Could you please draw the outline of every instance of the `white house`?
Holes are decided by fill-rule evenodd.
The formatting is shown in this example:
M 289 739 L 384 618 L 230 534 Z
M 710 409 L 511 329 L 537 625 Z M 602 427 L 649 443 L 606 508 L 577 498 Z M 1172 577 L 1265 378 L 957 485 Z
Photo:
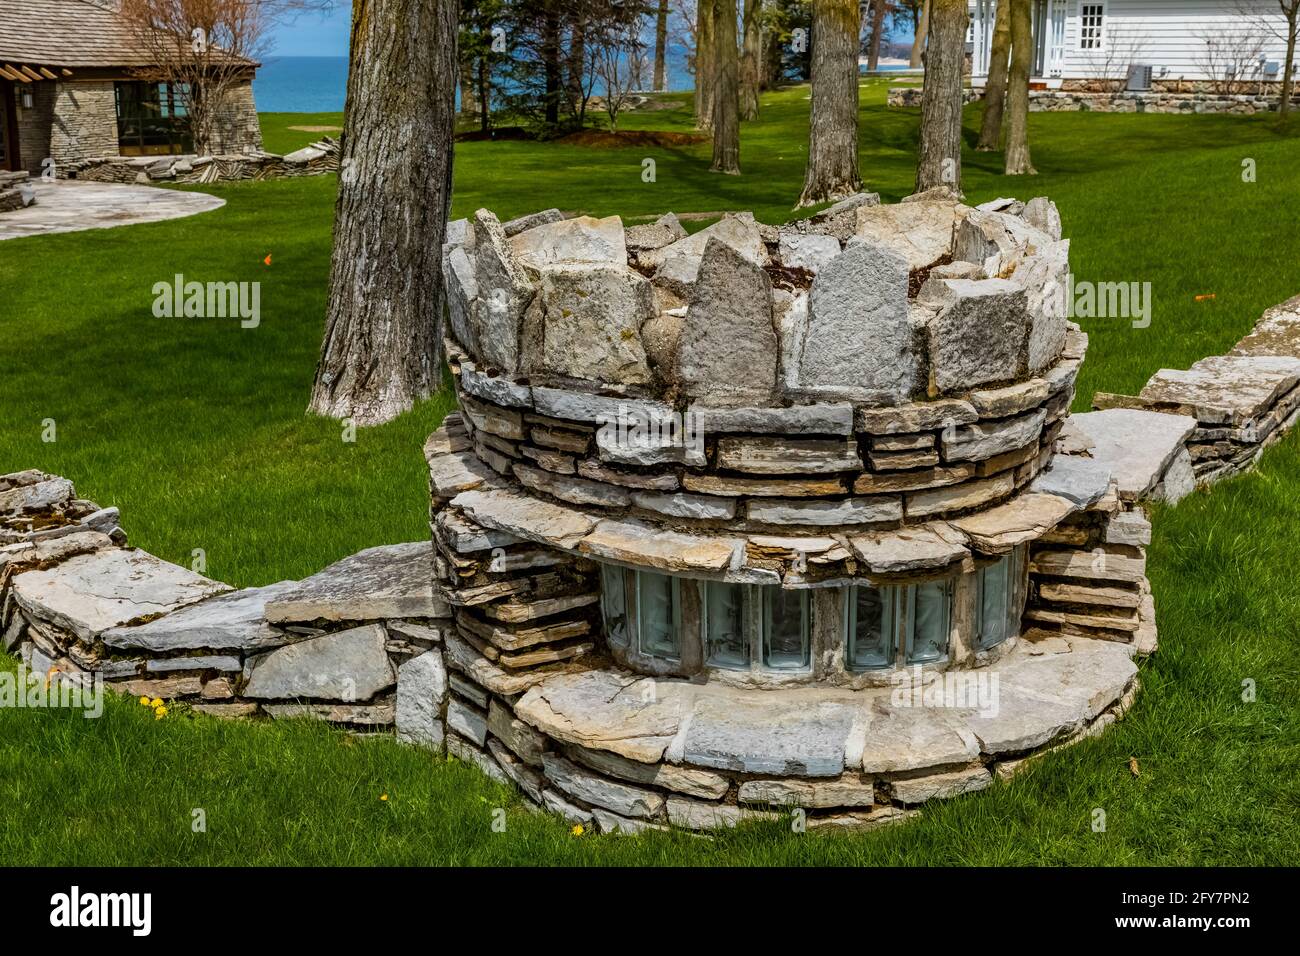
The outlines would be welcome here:
M 1206 82 L 1232 80 L 1255 87 L 1258 82 L 1280 81 L 1285 57 L 1286 24 L 1276 0 L 1034 0 L 1033 15 L 1034 54 L 1032 76 L 1038 88 L 1080 89 L 1102 80 L 1127 80 L 1131 66 L 1150 67 L 1150 87 L 1187 89 Z M 967 38 L 973 66 L 973 85 L 982 86 L 987 75 L 997 0 L 971 0 L 971 30 Z M 1145 71 L 1140 71 L 1133 88 L 1146 88 Z

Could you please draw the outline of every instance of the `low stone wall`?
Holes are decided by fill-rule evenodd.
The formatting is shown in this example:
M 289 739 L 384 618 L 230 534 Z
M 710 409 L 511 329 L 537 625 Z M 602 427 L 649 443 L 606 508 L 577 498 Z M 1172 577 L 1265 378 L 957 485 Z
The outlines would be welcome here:
M 1279 441 L 1300 418 L 1300 296 L 1267 310 L 1253 329 L 1226 355 L 1203 358 L 1186 370 L 1160 369 L 1136 397 L 1100 392 L 1093 397 L 1095 409 L 1131 410 L 1133 414 L 1159 413 L 1180 418 L 1186 427 L 1183 442 L 1194 483 L 1210 483 L 1249 469 L 1266 448 Z
M 196 184 L 231 181 L 291 178 L 337 172 L 339 165 L 339 143 L 328 136 L 320 141 L 286 156 L 257 152 L 200 157 L 196 156 L 102 157 L 63 164 L 56 168 L 60 178 L 105 182 L 151 184 L 157 182 Z
M 1226 94 L 1202 91 L 1182 92 L 1171 90 L 1096 92 L 1084 90 L 1030 90 L 1029 109 L 1033 112 L 1082 111 L 1110 113 L 1211 114 L 1233 114 L 1248 115 L 1278 110 L 1278 96 L 1265 94 Z M 921 107 L 921 91 L 920 87 L 895 87 L 887 93 L 887 105 L 891 107 Z M 984 89 L 966 89 L 963 102 L 968 104 L 983 99 Z
M 17 651 L 33 673 L 83 682 L 98 674 L 110 690 L 185 704 L 217 716 L 313 716 L 351 727 L 390 728 L 395 724 L 398 676 L 405 663 L 439 643 L 448 618 L 447 606 L 434 592 L 431 548 L 426 542 L 373 548 L 343 560 L 306 579 L 239 591 L 127 545 L 116 512 L 76 498 L 71 482 L 35 471 L 0 477 L 0 593 L 0 631 L 5 651 Z

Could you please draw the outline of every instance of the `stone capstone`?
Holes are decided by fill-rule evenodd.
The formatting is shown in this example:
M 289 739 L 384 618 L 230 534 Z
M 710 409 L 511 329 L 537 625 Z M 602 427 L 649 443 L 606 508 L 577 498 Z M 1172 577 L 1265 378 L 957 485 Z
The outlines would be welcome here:
M 229 590 L 229 587 L 138 550 L 108 549 L 75 556 L 54 567 L 17 574 L 12 581 L 12 596 L 27 615 L 69 632 L 81 641 L 89 642 L 110 628 L 163 615 L 187 605 Z
M 434 591 L 431 543 L 423 541 L 371 548 L 345 558 L 267 599 L 265 605 L 266 619 L 274 623 L 310 622 L 319 620 L 340 621 L 359 621 L 392 618 L 433 618 L 449 616 L 446 604 Z
M 296 587 L 297 582 L 286 581 L 268 586 L 224 593 L 187 606 L 164 616 L 135 626 L 113 628 L 103 633 L 104 645 L 118 650 L 140 650 L 154 653 L 197 650 L 227 650 L 250 651 L 279 647 L 289 642 L 290 636 L 269 626 L 264 616 L 266 603 L 277 599 Z

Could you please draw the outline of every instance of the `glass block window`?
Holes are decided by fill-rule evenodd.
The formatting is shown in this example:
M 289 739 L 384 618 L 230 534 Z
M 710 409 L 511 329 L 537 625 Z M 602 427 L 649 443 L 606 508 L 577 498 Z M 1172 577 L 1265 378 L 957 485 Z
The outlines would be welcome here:
M 941 580 L 910 586 L 907 590 L 906 658 L 909 665 L 940 661 L 947 658 L 951 615 L 951 599 L 952 589 L 950 580 Z
M 991 648 L 1005 640 L 1018 630 L 1020 611 L 1018 596 L 1020 579 L 1023 573 L 1024 548 L 1018 549 L 979 569 L 977 573 L 977 646 L 981 649 Z
M 714 582 L 705 582 L 703 589 L 704 620 L 703 627 L 707 663 L 712 666 L 735 669 L 748 669 L 750 661 L 750 647 L 746 626 L 745 589 L 743 585 Z
M 1102 46 L 1104 21 L 1104 4 L 1092 3 L 1083 3 L 1080 7 L 1080 48 L 1086 50 L 1099 50 Z
M 644 655 L 676 660 L 680 658 L 679 597 L 679 583 L 670 576 L 654 572 L 638 571 L 636 575 L 637 585 L 637 624 L 638 650 Z
M 626 591 L 626 579 L 627 573 L 623 568 L 607 565 L 601 565 L 601 609 L 604 622 L 606 637 L 610 644 L 625 647 L 629 645 L 628 605 Z
M 895 588 L 880 589 L 866 586 L 848 588 L 846 596 L 847 612 L 847 629 L 846 662 L 849 670 L 865 670 L 890 667 L 894 664 L 896 649 L 894 637 L 896 629 L 894 607 L 896 600 Z
M 778 587 L 764 587 L 763 592 L 763 606 L 762 651 L 764 666 L 775 669 L 800 669 L 810 666 L 809 617 L 809 596 L 807 590 L 791 590 Z

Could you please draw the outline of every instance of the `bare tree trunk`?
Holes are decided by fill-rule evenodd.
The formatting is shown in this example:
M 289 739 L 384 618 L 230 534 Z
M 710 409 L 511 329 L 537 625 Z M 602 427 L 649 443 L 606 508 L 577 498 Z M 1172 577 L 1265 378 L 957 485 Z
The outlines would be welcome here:
M 484 133 L 489 133 L 491 126 L 490 110 L 491 106 L 491 91 L 490 66 L 487 54 L 483 54 L 478 61 L 479 104 L 480 102 L 479 116 L 480 130 Z
M 964 50 L 968 19 L 966 0 L 932 0 L 922 97 L 922 115 L 916 187 L 917 193 L 941 185 L 960 192 L 961 176 L 961 125 L 962 121 Z
M 739 155 L 739 96 L 736 0 L 713 0 L 714 58 L 716 83 L 713 93 L 713 158 L 710 171 L 733 175 L 740 174 Z
M 1027 132 L 1028 114 L 1028 84 L 1032 53 L 1031 20 L 1031 0 L 1011 0 L 1011 38 L 1012 46 L 1007 98 L 1007 140 L 1004 171 L 1006 175 L 1032 175 L 1036 172 L 1031 163 Z
M 585 39 L 586 27 L 586 18 L 581 12 L 574 15 L 569 28 L 569 46 L 565 63 L 565 79 L 566 97 L 570 104 L 570 110 L 581 126 L 584 117 L 582 113 L 583 82 L 586 59 Z
M 715 70 L 714 16 L 712 0 L 699 0 L 697 7 L 696 47 L 694 104 L 696 129 L 710 130 L 713 118 L 713 105 Z
M 878 69 L 880 51 L 884 22 L 887 11 L 887 0 L 873 0 L 872 9 L 871 34 L 868 52 L 868 72 L 874 72 Z
M 759 115 L 759 94 L 761 82 L 762 30 L 760 15 L 763 0 L 744 0 L 742 55 L 740 69 L 740 118 L 745 121 L 756 120 Z
M 858 165 L 858 69 L 860 21 L 857 0 L 812 0 L 811 101 L 809 151 L 804 184 L 798 206 L 804 206 L 844 198 L 862 189 Z
M 667 89 L 666 76 L 666 52 L 668 28 L 669 0 L 659 0 L 656 16 L 655 51 L 653 83 L 655 91 L 662 91 Z
M 545 91 L 545 122 L 553 126 L 559 123 L 559 106 L 562 90 L 561 46 L 560 39 L 561 28 L 559 16 L 549 5 L 544 14 L 542 29 L 542 55 L 544 63 Z
M 389 421 L 438 389 L 441 382 L 441 332 L 444 301 L 439 250 L 444 240 L 451 189 L 458 10 L 455 0 L 353 0 L 349 73 L 325 333 L 308 411 L 369 425 Z
M 989 69 L 985 89 L 985 107 L 979 140 L 976 149 L 980 151 L 996 151 L 1001 145 L 1002 124 L 1007 87 L 1011 36 L 1010 25 L 1010 9 L 1012 0 L 998 0 L 996 10 Z
M 1288 33 L 1284 69 L 1279 106 L 1279 122 L 1284 124 L 1288 121 L 1294 82 L 1293 75 L 1296 45 L 1296 25 L 1297 17 L 1300 13 L 1300 7 L 1293 2 L 1287 13 Z
M 909 64 L 912 69 L 921 66 L 926 37 L 928 33 L 930 10 L 930 0 L 925 0 L 920 17 L 919 26 L 915 33 Z
M 470 60 L 460 64 L 459 77 L 460 101 L 460 114 L 467 119 L 478 112 L 476 103 L 477 95 L 473 73 L 473 64 Z

